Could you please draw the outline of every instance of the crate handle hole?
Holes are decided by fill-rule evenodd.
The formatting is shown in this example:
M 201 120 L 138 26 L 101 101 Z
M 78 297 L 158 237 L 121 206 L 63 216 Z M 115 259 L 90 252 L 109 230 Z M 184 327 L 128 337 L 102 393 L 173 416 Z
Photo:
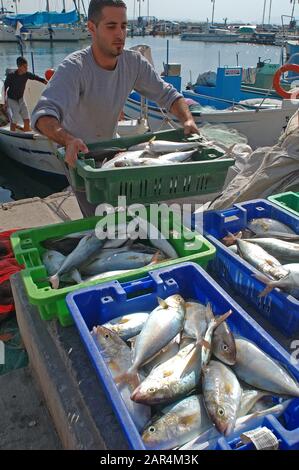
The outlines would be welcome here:
M 240 220 L 238 219 L 240 218 L 234 215 L 233 216 L 229 216 L 224 218 L 224 223 L 227 223 L 236 221 Z
M 107 296 L 103 298 L 102 299 L 102 303 L 109 303 L 113 301 L 113 298 L 111 296 Z
M 49 287 L 47 287 L 43 289 L 45 290 L 43 291 L 47 292 L 51 290 L 51 288 Z
M 260 212 L 264 212 L 266 210 L 262 207 L 257 207 L 256 210 Z

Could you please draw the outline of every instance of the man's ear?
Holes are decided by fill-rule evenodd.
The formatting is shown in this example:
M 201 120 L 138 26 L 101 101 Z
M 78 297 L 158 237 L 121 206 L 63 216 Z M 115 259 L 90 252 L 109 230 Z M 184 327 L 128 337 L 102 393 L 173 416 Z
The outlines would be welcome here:
M 92 33 L 96 33 L 96 28 L 97 28 L 95 24 L 91 21 L 88 21 L 87 24 L 88 30 Z

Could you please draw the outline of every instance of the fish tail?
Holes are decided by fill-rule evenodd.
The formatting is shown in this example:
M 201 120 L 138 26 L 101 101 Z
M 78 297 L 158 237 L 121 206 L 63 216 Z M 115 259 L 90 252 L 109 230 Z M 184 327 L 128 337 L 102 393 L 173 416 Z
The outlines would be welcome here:
M 260 293 L 258 297 L 264 297 L 269 293 L 276 287 L 277 287 L 277 281 L 272 281 L 264 275 L 262 274 L 253 274 L 252 276 L 265 284 L 266 284 L 266 288 Z
M 150 264 L 156 264 L 161 262 L 161 252 L 159 251 L 157 251 L 153 256 L 151 260 Z
M 59 275 L 57 274 L 54 275 L 49 278 L 49 280 L 51 284 L 53 289 L 58 289 L 59 287 Z
M 233 312 L 231 309 L 230 310 L 216 319 L 215 320 L 216 326 L 215 326 L 216 328 L 228 318 Z
M 136 371 L 131 370 L 131 373 L 130 370 L 128 372 L 121 374 L 114 379 L 116 383 L 120 385 L 127 384 L 133 387 L 134 391 L 140 384 L 140 380 Z

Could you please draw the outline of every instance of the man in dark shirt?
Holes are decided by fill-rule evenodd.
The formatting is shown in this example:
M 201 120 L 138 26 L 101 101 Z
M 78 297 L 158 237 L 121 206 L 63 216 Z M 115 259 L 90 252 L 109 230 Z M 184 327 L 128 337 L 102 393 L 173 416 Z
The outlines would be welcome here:
M 11 117 L 10 131 L 16 131 L 19 115 L 23 119 L 24 125 L 24 132 L 30 131 L 30 121 L 28 109 L 23 97 L 27 81 L 28 80 L 35 80 L 47 84 L 46 80 L 32 73 L 28 72 L 28 64 L 26 59 L 22 57 L 17 57 L 17 69 L 15 72 L 8 74 L 4 84 L 7 107 L 10 109 Z

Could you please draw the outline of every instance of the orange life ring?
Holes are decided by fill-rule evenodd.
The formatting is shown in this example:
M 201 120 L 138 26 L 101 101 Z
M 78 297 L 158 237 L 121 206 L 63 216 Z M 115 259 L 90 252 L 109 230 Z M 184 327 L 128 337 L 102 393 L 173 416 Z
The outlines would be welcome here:
M 295 92 L 285 91 L 287 90 L 283 89 L 280 83 L 281 75 L 286 72 L 289 71 L 296 72 L 299 76 L 299 65 L 293 64 L 285 64 L 277 70 L 274 76 L 273 81 L 273 87 L 278 94 L 282 97 L 286 99 L 295 99 L 299 98 L 299 90 Z

